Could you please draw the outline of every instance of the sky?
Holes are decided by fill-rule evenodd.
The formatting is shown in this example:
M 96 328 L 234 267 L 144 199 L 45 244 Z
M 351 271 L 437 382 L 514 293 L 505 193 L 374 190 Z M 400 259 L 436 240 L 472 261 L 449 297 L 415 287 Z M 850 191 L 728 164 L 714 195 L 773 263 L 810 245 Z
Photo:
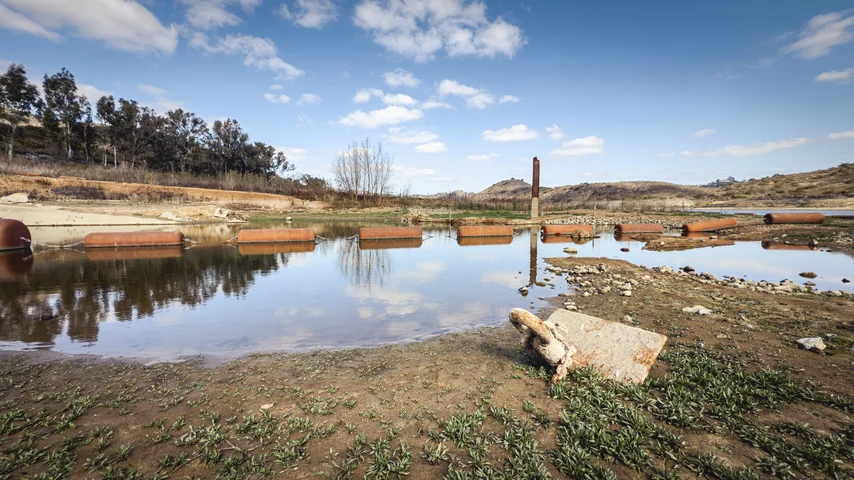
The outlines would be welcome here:
M 854 161 L 854 10 L 851 1 L 639 1 L 299 0 L 0 0 L 0 65 L 23 63 L 34 80 L 68 67 L 91 102 L 104 94 L 137 100 L 161 113 L 180 107 L 208 120 L 236 118 L 253 139 L 277 146 L 304 173 L 330 178 L 332 160 L 354 140 L 378 139 L 395 161 L 394 185 L 419 193 L 478 191 L 509 177 L 531 180 L 531 158 L 541 159 L 543 186 L 612 181 L 656 180 L 699 185 L 730 176 L 743 179 L 820 169 Z

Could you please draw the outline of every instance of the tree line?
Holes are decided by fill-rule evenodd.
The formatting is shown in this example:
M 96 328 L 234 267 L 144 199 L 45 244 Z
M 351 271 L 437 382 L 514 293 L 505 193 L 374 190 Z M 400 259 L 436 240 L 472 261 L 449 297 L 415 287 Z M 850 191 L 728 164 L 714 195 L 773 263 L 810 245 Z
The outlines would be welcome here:
M 232 172 L 261 175 L 268 178 L 294 170 L 295 166 L 280 152 L 270 145 L 251 141 L 236 119 L 217 120 L 210 126 L 198 116 L 179 108 L 162 115 L 134 100 L 104 96 L 92 103 L 86 96 L 80 93 L 73 74 L 64 68 L 56 74 L 44 77 L 41 88 L 29 81 L 23 65 L 12 64 L 0 78 L 0 118 L 5 128 L 1 129 L 6 156 L 14 157 L 16 136 L 19 128 L 36 119 L 40 122 L 47 139 L 55 148 L 58 157 L 75 163 L 138 167 L 163 172 L 213 176 Z

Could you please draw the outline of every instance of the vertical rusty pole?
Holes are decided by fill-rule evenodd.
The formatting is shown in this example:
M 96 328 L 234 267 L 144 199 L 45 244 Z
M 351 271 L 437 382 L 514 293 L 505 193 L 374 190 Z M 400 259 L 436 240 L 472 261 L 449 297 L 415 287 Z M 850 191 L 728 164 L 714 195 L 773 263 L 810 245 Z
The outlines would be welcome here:
M 537 253 L 539 226 L 531 226 L 530 231 L 530 259 L 529 282 L 529 286 L 536 284 L 537 280 L 537 273 L 538 251 Z
M 539 214 L 539 194 L 540 172 L 540 162 L 537 157 L 533 157 L 533 174 L 532 189 L 531 212 L 531 218 L 534 219 L 538 218 Z

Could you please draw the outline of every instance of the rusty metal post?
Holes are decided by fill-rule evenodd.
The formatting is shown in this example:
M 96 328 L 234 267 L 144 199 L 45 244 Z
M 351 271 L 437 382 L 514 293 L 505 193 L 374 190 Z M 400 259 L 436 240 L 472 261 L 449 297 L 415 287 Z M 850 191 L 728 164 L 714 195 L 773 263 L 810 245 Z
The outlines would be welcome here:
M 534 219 L 538 218 L 539 214 L 539 194 L 540 172 L 540 162 L 537 157 L 533 157 L 533 174 L 532 189 L 531 212 L 531 218 Z
M 538 247 L 538 234 L 539 228 L 532 227 L 530 230 L 530 261 L 529 282 L 529 286 L 536 284 L 537 280 Z

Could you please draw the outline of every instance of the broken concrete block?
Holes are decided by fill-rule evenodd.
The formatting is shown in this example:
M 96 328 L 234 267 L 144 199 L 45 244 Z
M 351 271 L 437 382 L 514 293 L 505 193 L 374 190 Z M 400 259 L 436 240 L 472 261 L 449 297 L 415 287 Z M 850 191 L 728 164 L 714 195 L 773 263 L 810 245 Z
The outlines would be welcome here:
M 806 350 L 815 352 L 820 353 L 825 350 L 826 346 L 821 337 L 807 337 L 796 340 L 798 347 Z
M 639 384 L 644 381 L 667 340 L 666 336 L 635 327 L 565 310 L 556 310 L 545 322 L 524 309 L 513 309 L 510 313 L 510 321 L 522 334 L 523 345 L 536 351 L 551 365 L 558 367 L 552 382 L 562 379 L 571 365 L 591 365 L 604 376 L 622 382 Z

